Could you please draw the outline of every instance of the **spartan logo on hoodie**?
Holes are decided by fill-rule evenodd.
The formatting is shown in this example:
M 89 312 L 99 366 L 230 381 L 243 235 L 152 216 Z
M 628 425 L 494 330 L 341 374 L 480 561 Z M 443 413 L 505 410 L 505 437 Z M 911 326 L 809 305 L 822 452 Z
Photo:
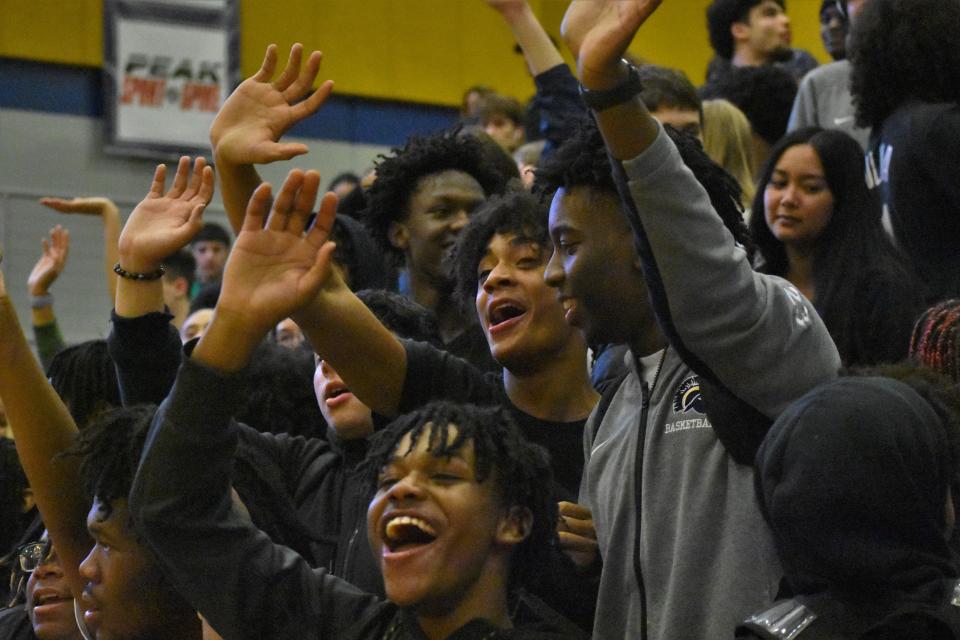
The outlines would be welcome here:
M 665 433 L 671 433 L 693 429 L 708 429 L 712 427 L 705 414 L 705 409 L 700 387 L 700 382 L 698 376 L 691 376 L 680 383 L 674 392 L 672 405 L 675 419 L 665 425 Z

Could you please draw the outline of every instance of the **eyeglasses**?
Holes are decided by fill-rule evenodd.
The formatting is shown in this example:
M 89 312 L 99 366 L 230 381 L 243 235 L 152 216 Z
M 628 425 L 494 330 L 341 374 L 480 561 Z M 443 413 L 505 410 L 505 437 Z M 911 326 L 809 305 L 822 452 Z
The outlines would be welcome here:
M 27 573 L 31 573 L 43 563 L 50 560 L 53 555 L 52 545 L 49 539 L 42 541 L 24 545 L 18 548 L 16 553 L 18 557 L 21 570 Z

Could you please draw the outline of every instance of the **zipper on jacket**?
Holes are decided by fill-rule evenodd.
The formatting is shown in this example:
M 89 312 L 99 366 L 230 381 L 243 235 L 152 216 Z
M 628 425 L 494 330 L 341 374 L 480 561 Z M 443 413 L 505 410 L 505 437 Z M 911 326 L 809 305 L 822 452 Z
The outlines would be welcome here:
M 344 555 L 343 571 L 341 575 L 344 579 L 349 580 L 350 578 L 348 571 L 350 564 L 350 558 L 351 558 L 355 542 L 358 536 L 361 527 L 359 524 L 354 530 L 348 541 L 346 548 L 346 552 Z
M 647 640 L 648 634 L 647 624 L 648 624 L 646 592 L 641 560 L 641 548 L 642 514 L 643 508 L 642 495 L 643 483 L 642 478 L 649 404 L 651 403 L 652 390 L 658 383 L 666 357 L 668 347 L 665 347 L 659 361 L 652 382 L 652 386 L 647 384 L 643 377 L 643 368 L 640 362 L 636 362 L 637 369 L 640 373 L 641 379 L 641 411 L 640 422 L 638 426 L 638 439 L 635 460 L 635 493 L 637 506 L 636 511 L 636 527 L 633 564 L 641 605 L 641 629 L 640 640 Z
M 633 566 L 641 604 L 641 629 L 640 640 L 647 640 L 647 607 L 644 577 L 642 572 L 641 557 L 642 493 L 642 478 L 646 428 L 651 391 L 646 382 L 641 381 L 642 403 L 635 463 L 635 491 L 637 507 L 636 512 L 636 530 L 635 534 Z

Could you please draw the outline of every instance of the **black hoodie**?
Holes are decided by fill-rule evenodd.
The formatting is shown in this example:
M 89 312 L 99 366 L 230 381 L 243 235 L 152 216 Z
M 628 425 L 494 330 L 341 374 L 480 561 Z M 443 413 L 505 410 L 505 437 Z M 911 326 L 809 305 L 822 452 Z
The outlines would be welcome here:
M 939 618 L 955 632 L 960 631 L 960 609 L 950 603 L 960 569 L 945 536 L 947 498 L 954 466 L 944 424 L 929 403 L 906 384 L 887 378 L 849 377 L 822 385 L 801 398 L 778 418 L 757 455 L 757 489 L 790 586 L 808 608 L 818 617 L 804 637 L 858 638 L 872 629 L 875 634 L 894 619 L 901 625 L 905 616 L 916 618 L 918 624 L 929 624 L 929 618 Z M 835 630 L 828 636 L 817 635 L 815 629 L 829 625 Z

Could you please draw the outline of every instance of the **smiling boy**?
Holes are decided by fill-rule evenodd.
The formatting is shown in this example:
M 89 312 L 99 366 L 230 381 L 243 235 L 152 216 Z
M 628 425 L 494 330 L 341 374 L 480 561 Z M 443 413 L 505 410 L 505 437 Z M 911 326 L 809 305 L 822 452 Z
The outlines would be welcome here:
M 551 504 L 549 467 L 541 450 L 524 443 L 502 411 L 441 405 L 398 421 L 377 440 L 371 455 L 381 479 L 368 515 L 368 534 L 383 571 L 387 593 L 396 603 L 385 603 L 322 570 L 313 570 L 304 559 L 259 531 L 231 500 L 229 489 L 236 427 L 230 418 L 232 405 L 242 391 L 241 375 L 256 345 L 276 322 L 310 301 L 329 272 L 332 246 L 325 242 L 336 201 L 325 197 L 313 228 L 302 234 L 312 204 L 285 187 L 264 227 L 264 214 L 272 196 L 267 185 L 255 192 L 224 276 L 224 284 L 213 323 L 182 367 L 170 396 L 157 412 L 130 499 L 132 516 L 178 589 L 225 638 L 400 638 L 489 637 L 494 631 L 506 637 L 532 637 L 511 630 L 506 603 L 510 577 L 525 553 L 549 548 L 556 514 Z
M 603 566 L 593 636 L 666 640 L 674 638 L 711 640 L 730 636 L 737 614 L 776 592 L 781 573 L 771 537 L 754 496 L 752 460 L 771 419 L 811 387 L 835 376 L 840 364 L 836 349 L 812 305 L 788 282 L 753 272 L 745 248 L 751 244 L 738 209 L 739 188 L 729 175 L 710 161 L 692 138 L 662 129 L 640 100 L 636 71 L 621 61 L 624 51 L 661 0 L 574 0 L 565 16 L 565 37 L 577 55 L 582 93 L 596 120 L 562 146 L 541 169 L 536 179 L 553 197 L 548 225 L 555 245 L 545 276 L 564 302 L 568 319 L 593 339 L 629 344 L 629 372 L 605 407 L 590 418 L 584 440 L 586 459 L 581 499 L 592 511 Z

